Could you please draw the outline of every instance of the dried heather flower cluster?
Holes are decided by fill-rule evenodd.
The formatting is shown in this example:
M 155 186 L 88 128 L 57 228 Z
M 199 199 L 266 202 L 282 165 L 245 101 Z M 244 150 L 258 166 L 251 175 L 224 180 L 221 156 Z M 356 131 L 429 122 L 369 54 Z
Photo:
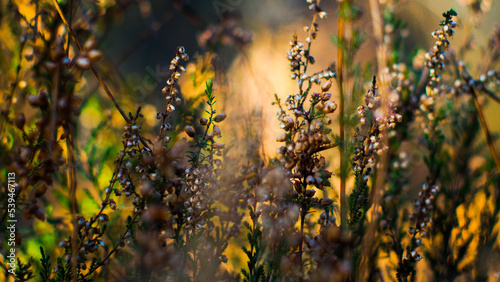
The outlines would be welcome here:
M 315 13 L 311 26 L 304 29 L 308 34 L 306 40 L 307 46 L 298 40 L 298 36 L 294 33 L 287 56 L 289 62 L 292 79 L 297 79 L 298 93 L 287 96 L 283 107 L 280 100 L 276 95 L 276 102 L 280 109 L 277 116 L 281 127 L 285 132 L 278 136 L 276 141 L 286 143 L 278 149 L 278 159 L 286 170 L 288 178 L 291 182 L 292 194 L 284 197 L 285 202 L 281 202 L 281 196 L 275 200 L 271 199 L 271 203 L 276 207 L 272 213 L 267 213 L 272 217 L 287 219 L 283 223 L 289 222 L 283 226 L 284 231 L 293 226 L 293 222 L 300 221 L 300 231 L 291 230 L 292 234 L 288 243 L 292 250 L 297 250 L 297 254 L 283 258 L 282 263 L 285 271 L 290 273 L 297 279 L 312 279 L 320 277 L 315 275 L 313 269 L 319 268 L 324 269 L 338 264 L 340 260 L 333 254 L 340 251 L 338 239 L 330 240 L 330 234 L 337 227 L 333 213 L 333 199 L 316 197 L 317 189 L 321 190 L 330 185 L 329 179 L 332 175 L 326 168 L 326 158 L 319 153 L 335 146 L 329 136 L 332 130 L 327 127 L 332 123 L 333 118 L 331 114 L 337 109 L 337 104 L 331 100 L 332 95 L 329 91 L 332 85 L 331 79 L 335 77 L 333 70 L 328 68 L 311 75 L 307 73 L 308 65 L 316 63 L 310 52 L 312 40 L 316 39 L 318 28 L 316 17 L 323 18 L 327 15 L 319 6 L 320 1 L 308 1 L 310 8 Z M 318 235 L 306 217 L 312 208 L 317 208 L 325 211 L 319 220 L 321 231 Z M 304 262 L 307 258 L 315 262 L 310 267 L 310 271 L 302 272 Z M 321 84 L 319 93 L 312 91 L 312 86 Z M 303 90 L 303 84 L 307 81 L 307 88 Z M 273 220 L 274 224 L 282 226 Z
M 315 64 L 315 58 L 309 55 L 309 51 L 302 42 L 299 42 L 296 34 L 294 34 L 292 39 L 290 42 L 290 48 L 287 54 L 287 59 L 289 60 L 290 70 L 292 72 L 291 79 L 297 79 L 297 85 L 302 85 L 304 81 L 308 81 L 310 86 L 312 83 L 316 84 L 320 84 L 322 79 L 328 80 L 334 77 L 335 75 L 333 71 L 329 69 L 326 69 L 308 76 L 306 72 L 308 63 Z M 317 28 L 317 24 L 312 25 Z M 308 27 L 305 29 L 308 30 Z
M 215 111 L 213 110 L 214 98 L 212 94 L 212 83 L 208 81 L 206 92 L 209 98 L 208 104 L 210 107 L 210 116 L 208 120 L 203 117 L 199 119 L 199 124 L 205 127 L 205 134 L 198 140 L 199 152 L 192 152 L 191 167 L 186 169 L 185 180 L 186 187 L 182 189 L 186 200 L 185 205 L 187 216 L 187 223 L 186 227 L 189 231 L 189 236 L 204 228 L 207 223 L 206 217 L 209 215 L 208 208 L 215 203 L 213 196 L 219 186 L 218 180 L 221 175 L 223 163 L 219 156 L 221 156 L 225 145 L 214 141 L 214 138 L 219 138 L 222 136 L 220 128 L 215 124 L 221 122 L 226 118 L 226 114 L 215 115 Z M 184 131 L 191 137 L 195 137 L 195 133 L 193 127 L 187 126 Z M 208 155 L 203 155 L 204 149 Z M 213 230 L 213 225 L 208 227 Z
M 188 235 L 193 235 L 193 231 L 200 230 L 204 227 L 207 222 L 202 215 L 209 205 L 214 203 L 213 199 L 209 199 L 207 194 L 212 191 L 210 184 L 214 182 L 215 175 L 207 174 L 209 171 L 207 167 L 202 166 L 202 168 L 186 169 L 186 180 L 185 197 L 187 200 L 184 205 L 185 205 L 188 217 L 187 218 L 187 227 L 189 231 Z
M 330 147 L 332 142 L 327 135 L 330 131 L 325 126 L 332 123 L 332 119 L 327 115 L 332 113 L 336 110 L 337 106 L 333 101 L 330 101 L 331 95 L 328 91 L 332 83 L 328 81 L 323 85 L 321 93 L 313 93 L 310 102 L 312 107 L 308 110 L 304 110 L 302 106 L 303 99 L 300 95 L 288 96 L 285 103 L 289 111 L 294 114 L 288 115 L 282 108 L 279 113 L 278 117 L 285 132 L 278 136 L 276 140 L 279 142 L 285 142 L 285 145 L 278 149 L 281 161 L 285 167 L 290 170 L 297 165 L 298 171 L 304 173 L 311 166 L 307 163 L 310 162 L 319 169 L 324 168 L 325 164 L 324 158 L 317 156 L 317 153 Z M 310 184 L 315 183 L 313 176 L 306 175 L 306 181 Z M 314 158 L 309 160 L 304 156 L 310 156 Z M 317 184 L 321 185 L 320 180 Z
M 432 222 L 431 213 L 434 208 L 434 204 L 435 198 L 439 190 L 439 186 L 435 185 L 430 188 L 428 184 L 424 183 L 421 190 L 418 195 L 419 195 L 418 199 L 414 201 L 413 205 L 417 211 L 409 215 L 409 218 L 413 225 L 409 229 L 408 231 L 411 236 L 411 242 L 406 251 L 406 253 L 401 260 L 399 268 L 399 275 L 406 273 L 414 273 L 414 267 L 416 262 L 420 261 L 423 257 L 417 250 L 418 247 L 422 245 L 422 238 L 428 237 L 429 224 Z M 398 277 L 407 277 L 403 275 Z
M 167 85 L 162 89 L 162 93 L 165 97 L 167 104 L 164 112 L 160 113 L 157 113 L 156 118 L 162 121 L 158 138 L 162 140 L 166 143 L 170 142 L 170 137 L 166 135 L 166 132 L 174 130 L 173 129 L 172 125 L 165 120 L 170 117 L 171 117 L 171 113 L 176 110 L 175 105 L 180 105 L 182 101 L 179 95 L 179 91 L 176 86 L 177 82 L 181 78 L 182 74 L 185 70 L 184 66 L 180 65 L 181 60 L 188 61 L 189 57 L 186 52 L 184 47 L 181 46 L 177 48 L 176 56 L 172 60 L 170 64 L 169 69 L 172 73 L 166 82 Z
M 371 88 L 367 92 L 364 98 L 365 105 L 362 105 L 357 108 L 357 115 L 360 117 L 359 122 L 361 127 L 357 127 L 352 140 L 355 145 L 354 156 L 352 160 L 355 172 L 362 172 L 367 165 L 373 165 L 375 162 L 375 156 L 383 154 L 381 152 L 388 150 L 388 146 L 383 146 L 382 138 L 384 138 L 383 134 L 386 128 L 394 128 L 396 124 L 401 122 L 402 116 L 396 112 L 396 106 L 393 102 L 387 101 L 388 109 L 388 114 L 384 116 L 381 105 L 382 101 L 381 97 L 377 89 L 376 79 L 374 76 Z M 367 171 L 365 178 L 367 180 L 370 171 Z
M 307 71 L 308 65 L 316 63 L 314 57 L 310 55 L 310 49 L 312 41 L 316 39 L 318 30 L 318 23 L 315 22 L 317 18 L 323 19 L 326 18 L 326 13 L 320 6 L 321 0 L 308 0 L 310 10 L 314 12 L 314 16 L 310 26 L 305 26 L 304 30 L 308 35 L 305 40 L 307 45 L 299 41 L 296 33 L 294 34 L 290 43 L 290 48 L 287 53 L 287 59 L 289 60 L 290 70 L 292 73 L 291 77 L 293 80 L 297 79 L 297 84 L 302 88 L 303 83 L 308 80 L 309 84 L 308 89 L 310 89 L 312 83 L 319 85 L 322 79 L 329 80 L 335 76 L 334 72 L 329 68 L 313 74 L 308 74 Z
M 451 19 L 458 14 L 453 10 L 449 10 L 448 12 L 443 13 L 444 20 L 440 24 L 441 27 L 432 34 L 437 40 L 431 51 L 425 55 L 426 61 L 426 65 L 429 70 L 429 77 L 430 79 L 426 87 L 427 93 L 421 95 L 417 121 L 423 121 L 418 125 L 423 129 L 428 146 L 432 147 L 432 143 L 437 141 L 440 139 L 441 131 L 440 125 L 441 125 L 443 117 L 440 113 L 436 113 L 436 100 L 438 97 L 437 93 L 450 93 L 449 88 L 445 85 L 439 83 L 441 79 L 437 71 L 444 68 L 444 62 L 446 58 L 445 50 L 449 47 L 450 43 L 447 38 L 453 34 L 453 28 L 456 27 L 456 23 Z
M 429 75 L 430 79 L 428 91 L 428 95 L 431 96 L 435 95 L 439 93 L 437 86 L 440 80 L 440 77 L 438 73 L 440 71 L 444 68 L 445 64 L 446 57 L 445 52 L 448 48 L 450 44 L 447 38 L 453 36 L 456 23 L 452 19 L 452 17 L 457 15 L 455 11 L 451 10 L 443 14 L 443 17 L 445 17 L 445 20 L 441 21 L 440 28 L 435 31 L 430 35 L 437 40 L 431 51 L 425 54 L 426 65 L 429 70 Z
M 419 234 L 422 238 L 427 236 L 426 230 L 428 226 L 432 221 L 430 215 L 434 207 L 434 203 L 436 195 L 439 190 L 439 186 L 435 185 L 431 187 L 426 183 L 424 183 L 421 190 L 418 195 L 419 196 L 417 200 L 415 200 L 413 204 L 417 212 L 410 214 L 409 219 L 415 223 L 414 227 L 410 227 L 409 232 L 412 235 Z
M 315 154 L 330 147 L 332 143 L 327 134 L 331 131 L 324 126 L 332 123 L 332 119 L 327 115 L 334 112 L 338 106 L 331 99 L 330 89 L 332 84 L 331 79 L 335 75 L 329 68 L 312 75 L 307 74 L 308 63 L 314 64 L 314 59 L 310 54 L 311 38 L 315 39 L 317 30 L 316 16 L 325 12 L 319 6 L 319 1 L 308 1 L 311 5 L 315 14 L 311 27 L 305 29 L 309 34 L 307 48 L 303 43 L 298 41 L 297 33 L 293 36 L 287 56 L 292 74 L 291 78 L 296 79 L 299 86 L 299 94 L 289 95 L 285 101 L 286 111 L 281 106 L 277 116 L 281 127 L 285 132 L 277 137 L 277 142 L 285 142 L 285 146 L 278 149 L 279 158 L 286 169 L 291 170 L 296 166 L 299 173 L 298 178 L 304 177 L 307 184 L 315 184 L 322 187 L 322 181 L 320 176 L 307 173 L 312 165 L 320 169 L 325 168 L 325 159 Z M 310 108 L 305 110 L 304 105 L 313 84 L 321 84 L 321 80 L 325 81 L 321 88 L 321 93 L 313 93 L 309 98 Z M 303 91 L 302 87 L 304 80 L 309 82 L 307 90 Z M 280 104 L 279 98 L 276 103 Z
M 124 194 L 127 197 L 133 196 L 134 215 L 134 219 L 129 220 L 128 226 L 120 238 L 119 244 L 114 247 L 113 252 L 124 246 L 125 242 L 132 243 L 129 230 L 135 219 L 146 208 L 144 199 L 136 190 L 137 186 L 143 187 L 147 182 L 155 180 L 156 177 L 154 173 L 148 173 L 148 171 L 154 171 L 150 163 L 144 162 L 145 156 L 150 155 L 151 151 L 149 147 L 141 145 L 140 127 L 137 122 L 142 116 L 139 108 L 134 116 L 130 115 L 130 123 L 125 126 L 122 136 L 123 149 L 119 152 L 119 156 L 115 159 L 116 169 L 110 182 L 110 185 L 104 189 L 105 197 L 101 204 L 101 208 L 96 215 L 87 219 L 83 216 L 77 215 L 74 220 L 74 225 L 78 233 L 78 238 L 70 237 L 60 243 L 60 246 L 65 248 L 66 256 L 66 266 L 58 262 L 54 268 L 53 272 L 64 272 L 67 265 L 75 265 L 82 270 L 89 270 L 85 276 L 91 275 L 98 268 L 104 265 L 104 261 L 99 263 L 94 259 L 92 264 L 88 267 L 87 263 L 89 254 L 96 253 L 99 247 L 105 247 L 104 232 L 107 228 L 110 218 L 104 211 L 108 207 L 113 211 L 117 211 L 117 205 L 115 200 L 111 198 L 112 192 L 118 197 Z M 139 176 L 139 185 L 134 184 L 133 174 L 134 170 Z M 114 188 L 116 182 L 120 184 L 121 188 Z M 139 164 L 135 165 L 133 163 L 139 162 Z
M 294 73 L 291 76 L 292 80 L 298 77 L 297 71 L 299 74 L 301 66 L 305 63 L 303 63 L 304 57 L 306 61 L 309 59 L 306 55 L 306 50 L 303 43 L 299 42 L 296 33 L 295 35 L 294 33 L 293 38 L 290 42 L 290 50 L 289 48 L 287 59 L 288 57 L 290 67 L 290 71 Z
M 316 12 L 315 13 L 315 17 L 316 15 L 318 16 L 322 19 L 326 18 L 327 14 L 319 5 L 320 5 L 321 0 L 307 0 L 307 3 L 311 4 L 308 6 L 309 10 Z M 313 39 L 315 39 L 317 30 L 316 30 L 314 31 L 313 32 Z

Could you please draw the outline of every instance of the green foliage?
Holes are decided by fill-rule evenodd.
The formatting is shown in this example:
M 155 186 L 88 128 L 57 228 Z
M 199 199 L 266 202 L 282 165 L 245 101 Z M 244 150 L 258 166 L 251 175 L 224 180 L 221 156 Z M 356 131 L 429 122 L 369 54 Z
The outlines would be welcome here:
M 351 228 L 355 228 L 357 224 L 362 221 L 366 212 L 368 201 L 368 192 L 369 190 L 368 181 L 364 179 L 363 173 L 356 172 L 354 176 L 355 178 L 355 183 L 354 188 L 349 196 L 348 205 L 349 203 L 349 215 L 350 215 L 348 224 Z
M 50 260 L 50 256 L 45 254 L 44 248 L 41 245 L 40 247 L 41 259 L 40 259 L 42 267 L 42 269 L 40 272 L 40 276 L 43 282 L 46 282 L 51 281 L 50 277 L 52 272 Z
M 265 249 L 262 248 L 262 225 L 258 220 L 258 216 L 254 213 L 253 207 L 249 206 L 248 208 L 250 216 L 252 220 L 252 225 L 246 221 L 243 222 L 244 226 L 248 229 L 249 233 L 247 233 L 247 239 L 251 249 L 247 249 L 245 246 L 241 246 L 243 251 L 249 259 L 247 263 L 248 271 L 242 267 L 241 272 L 244 277 L 244 281 L 252 282 L 263 281 L 265 278 L 265 271 L 264 266 L 261 262 Z
M 452 20 L 453 16 L 458 16 L 457 12 L 452 9 L 451 9 L 448 11 L 443 13 L 442 16 L 446 19 L 442 21 L 441 21 L 440 25 L 443 26 L 448 25 L 452 23 Z
M 31 271 L 31 267 L 34 261 L 32 257 L 27 261 L 29 262 L 24 263 L 19 259 L 17 259 L 17 267 L 14 272 L 15 277 L 20 281 L 27 281 L 35 277 L 32 270 Z
M 213 156 L 213 151 L 212 146 L 214 142 L 212 138 L 207 138 L 207 134 L 211 127 L 215 126 L 213 118 L 214 119 L 216 111 L 213 107 L 216 103 L 215 96 L 212 91 L 213 87 L 213 82 L 209 79 L 206 84 L 205 94 L 207 98 L 207 102 L 206 102 L 209 107 L 209 109 L 205 111 L 209 116 L 208 123 L 206 124 L 206 128 L 202 136 L 195 136 L 196 144 L 191 146 L 199 149 L 196 151 L 189 151 L 185 154 L 187 154 L 188 160 L 191 165 L 196 166 L 204 161 L 206 157 L 204 153 L 205 152 Z

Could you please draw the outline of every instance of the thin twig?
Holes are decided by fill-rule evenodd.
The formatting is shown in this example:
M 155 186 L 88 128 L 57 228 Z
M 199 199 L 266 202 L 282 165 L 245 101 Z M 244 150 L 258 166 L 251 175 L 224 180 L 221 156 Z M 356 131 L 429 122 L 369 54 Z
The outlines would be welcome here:
M 469 85 L 470 92 L 474 100 L 475 105 L 477 110 L 479 119 L 484 132 L 487 143 L 491 154 L 495 163 L 497 174 L 497 176 L 500 176 L 500 161 L 496 152 L 493 141 L 484 116 L 481 106 L 479 102 L 473 86 Z
M 475 80 L 471 76 L 468 72 L 466 68 L 463 64 L 458 64 L 461 74 L 462 80 L 466 82 L 470 93 L 473 98 L 478 115 L 489 149 L 496 166 L 497 176 L 500 176 L 500 161 L 496 152 L 491 134 L 486 122 L 483 111 L 477 97 L 474 87 Z
M 496 95 L 496 94 L 489 90 L 483 85 L 482 84 L 480 90 L 485 94 L 494 100 L 495 102 L 500 103 L 500 97 Z

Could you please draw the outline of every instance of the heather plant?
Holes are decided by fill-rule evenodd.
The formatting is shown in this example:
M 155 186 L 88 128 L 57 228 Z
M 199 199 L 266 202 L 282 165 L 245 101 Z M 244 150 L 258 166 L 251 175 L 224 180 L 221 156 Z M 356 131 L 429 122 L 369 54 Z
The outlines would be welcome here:
M 500 166 L 493 133 L 483 109 L 491 98 L 492 107 L 498 107 L 500 30 L 494 29 L 480 62 L 466 62 L 467 54 L 472 52 L 473 30 L 489 8 L 490 1 L 465 1 L 472 16 L 463 45 L 456 44 L 454 34 L 462 31 L 460 16 L 453 8 L 443 13 L 430 35 L 435 41 L 428 52 L 403 48 L 409 32 L 397 9 L 399 1 L 369 1 L 375 56 L 358 60 L 367 37 L 362 31 L 366 8 L 351 1 L 339 1 L 336 12 L 323 0 L 306 0 L 312 20 L 301 32 L 292 33 L 286 56 L 294 89 L 289 93 L 276 93 L 272 102 L 281 133 L 276 138 L 276 155 L 261 155 L 258 127 L 246 123 L 246 140 L 235 140 L 225 123 L 244 124 L 224 113 L 226 103 L 237 103 L 224 86 L 226 69 L 220 67 L 218 48 L 232 46 L 248 60 L 245 50 L 252 42 L 251 34 L 238 27 L 239 13 L 224 13 L 222 22 L 207 26 L 186 3 L 171 2 L 199 28 L 198 43 L 207 53 L 191 57 L 182 45 L 172 52 L 163 88 L 153 95 L 154 106 L 124 93 L 128 85 L 104 71 L 117 67 L 108 61 L 100 45 L 100 30 L 128 9 L 126 3 L 91 6 L 80 2 L 34 1 L 28 5 L 33 11 L 32 17 L 17 3 L 1 4 L 0 30 L 3 34 L 1 54 L 3 100 L 0 124 L 2 185 L 0 228 L 3 240 L 0 248 L 5 280 L 68 281 L 345 281 L 485 280 L 497 274 L 499 198 L 498 194 Z M 317 60 L 318 37 L 329 34 L 337 53 L 327 62 Z M 142 18 L 152 20 L 150 2 L 140 2 Z M 337 32 L 327 30 L 326 17 L 336 18 Z M 238 152 L 235 143 L 243 143 L 245 152 Z M 7 255 L 15 249 L 15 259 Z

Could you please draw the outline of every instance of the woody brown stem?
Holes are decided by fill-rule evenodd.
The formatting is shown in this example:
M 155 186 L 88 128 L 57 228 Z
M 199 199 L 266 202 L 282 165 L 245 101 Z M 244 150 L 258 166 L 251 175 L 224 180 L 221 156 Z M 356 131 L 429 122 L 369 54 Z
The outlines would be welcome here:
M 475 104 L 478 114 L 479 119 L 484 132 L 487 143 L 491 154 L 495 163 L 497 174 L 497 176 L 500 176 L 500 161 L 496 152 L 492 138 L 488 127 L 480 104 L 478 100 L 477 96 L 473 87 L 469 85 L 469 88 Z

